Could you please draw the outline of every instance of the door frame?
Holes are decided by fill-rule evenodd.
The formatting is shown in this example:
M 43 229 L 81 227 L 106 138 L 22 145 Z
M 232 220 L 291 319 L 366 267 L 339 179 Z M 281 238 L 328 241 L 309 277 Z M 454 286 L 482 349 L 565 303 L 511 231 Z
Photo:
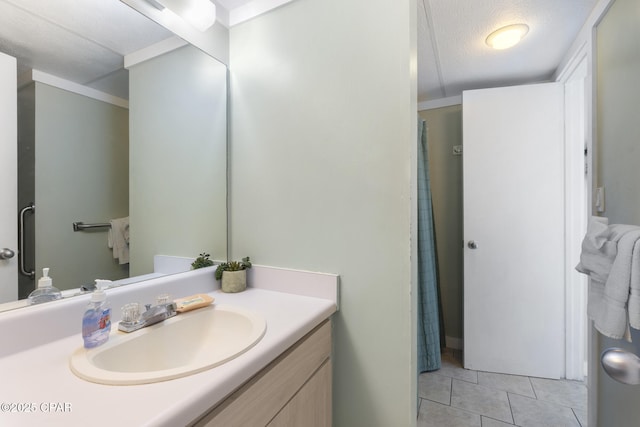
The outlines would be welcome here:
M 590 123 L 589 116 L 589 80 L 588 57 L 585 43 L 573 57 L 559 81 L 565 85 L 565 228 L 566 232 L 565 245 L 565 371 L 567 379 L 583 381 L 589 366 L 587 338 L 588 323 L 586 315 L 587 287 L 587 278 L 574 269 L 580 258 L 580 244 L 586 229 L 590 203 L 592 167 L 590 163 L 591 153 Z M 576 91 L 576 85 L 582 84 L 582 90 Z M 576 180 L 576 175 L 584 178 Z
M 585 125 L 586 131 L 585 136 L 588 152 L 585 159 L 588 169 L 586 197 L 587 215 L 592 215 L 595 210 L 593 206 L 593 197 L 595 185 L 594 179 L 597 175 L 596 162 L 597 153 L 594 152 L 595 145 L 594 136 L 596 132 L 595 109 L 596 101 L 595 39 L 595 29 L 615 0 L 599 0 L 589 16 L 556 72 L 555 81 L 566 82 L 571 76 L 582 59 L 585 58 L 587 66 L 587 73 L 585 89 Z M 587 321 L 587 355 L 588 373 L 587 377 L 588 399 L 588 425 L 597 425 L 598 410 L 597 406 L 598 400 L 598 368 L 599 364 L 598 343 L 598 332 L 593 328 L 592 321 Z
M 8 302 L 17 300 L 18 294 L 18 266 L 17 229 L 17 74 L 16 58 L 0 52 L 1 67 L 0 72 L 0 153 L 0 180 L 2 184 L 2 197 L 0 215 L 0 248 L 7 248 L 13 250 L 14 254 L 12 258 L 0 260 L 0 303 Z

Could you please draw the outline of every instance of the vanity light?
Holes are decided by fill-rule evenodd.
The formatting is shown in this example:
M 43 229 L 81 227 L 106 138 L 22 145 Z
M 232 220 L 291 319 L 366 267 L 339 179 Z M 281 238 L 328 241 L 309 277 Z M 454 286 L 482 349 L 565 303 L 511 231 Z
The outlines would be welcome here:
M 178 16 L 199 30 L 204 32 L 214 24 L 216 19 L 216 6 L 209 0 L 146 0 L 161 10 L 165 7 Z
M 524 36 L 528 33 L 529 27 L 525 24 L 513 24 L 501 28 L 493 32 L 487 37 L 486 42 L 487 45 L 497 50 L 506 49 L 515 45 L 521 41 Z

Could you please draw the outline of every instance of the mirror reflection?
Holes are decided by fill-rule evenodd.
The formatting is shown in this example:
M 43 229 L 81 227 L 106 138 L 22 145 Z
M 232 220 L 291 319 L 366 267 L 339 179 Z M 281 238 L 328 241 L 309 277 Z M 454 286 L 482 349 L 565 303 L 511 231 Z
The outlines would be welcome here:
M 23 220 L 21 250 L 11 262 L 0 262 L 0 303 L 27 297 L 34 289 L 43 269 L 49 267 L 54 286 L 64 291 L 92 284 L 97 279 L 132 281 L 154 276 L 154 255 L 193 257 L 206 250 L 215 259 L 226 259 L 226 127 L 227 67 L 117 0 L 70 0 L 22 2 L 15 0 L 0 0 L 0 51 L 17 59 L 18 91 L 18 134 L 17 201 L 5 200 L 4 191 L 2 204 L 15 204 L 15 220 L 1 222 L 1 227 L 15 227 L 21 216 Z M 96 226 L 74 231 L 74 221 Z

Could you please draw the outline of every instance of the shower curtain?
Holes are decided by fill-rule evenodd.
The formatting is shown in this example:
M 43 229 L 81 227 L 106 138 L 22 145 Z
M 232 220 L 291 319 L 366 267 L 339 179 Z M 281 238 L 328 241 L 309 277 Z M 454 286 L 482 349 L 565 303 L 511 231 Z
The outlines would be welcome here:
M 418 326 L 418 373 L 439 369 L 441 365 L 440 349 L 441 345 L 441 327 L 439 309 L 439 292 L 437 280 L 436 254 L 429 170 L 427 143 L 427 128 L 425 120 L 418 118 L 418 166 L 417 170 L 418 208 Z

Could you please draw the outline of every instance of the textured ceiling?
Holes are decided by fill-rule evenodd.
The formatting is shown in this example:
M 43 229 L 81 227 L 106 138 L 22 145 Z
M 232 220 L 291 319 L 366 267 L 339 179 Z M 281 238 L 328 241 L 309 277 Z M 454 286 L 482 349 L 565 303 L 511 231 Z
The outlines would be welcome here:
M 460 95 L 463 90 L 547 81 L 553 74 L 598 0 L 418 0 L 418 102 Z M 490 49 L 485 43 L 487 35 L 498 28 L 515 23 L 526 23 L 531 29 L 521 43 L 510 49 L 499 51 Z
M 128 100 L 128 72 L 123 68 L 124 56 L 174 36 L 170 32 L 118 0 L 0 0 L 0 51 L 18 58 L 18 74 L 34 69 L 123 98 Z M 251 3 L 262 6 L 261 10 L 283 2 L 275 0 L 211 0 L 217 4 L 221 22 L 228 21 L 229 11 Z
M 217 0 L 215 3 L 229 10 L 242 6 L 250 2 L 252 0 Z
M 127 99 L 128 95 L 128 74 L 123 68 L 123 56 L 172 36 L 170 32 L 144 17 L 118 0 L 0 0 L 0 51 L 18 58 L 19 73 L 35 69 Z
M 598 0 L 418 0 L 418 102 L 460 95 L 461 90 L 545 81 L 551 77 L 595 4 Z M 33 68 L 127 99 L 128 73 L 122 68 L 125 55 L 172 36 L 170 32 L 139 14 L 118 0 L 0 0 L 0 50 L 18 58 L 20 72 Z M 529 25 L 530 31 L 521 44 L 509 50 L 493 51 L 484 44 L 485 37 L 498 27 L 521 21 Z M 251 0 L 213 0 L 222 8 L 230 10 L 244 5 Z M 278 3 L 273 0 L 257 0 L 266 3 Z

